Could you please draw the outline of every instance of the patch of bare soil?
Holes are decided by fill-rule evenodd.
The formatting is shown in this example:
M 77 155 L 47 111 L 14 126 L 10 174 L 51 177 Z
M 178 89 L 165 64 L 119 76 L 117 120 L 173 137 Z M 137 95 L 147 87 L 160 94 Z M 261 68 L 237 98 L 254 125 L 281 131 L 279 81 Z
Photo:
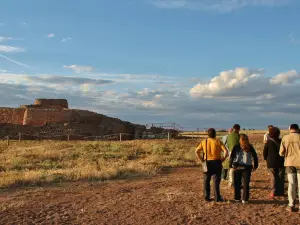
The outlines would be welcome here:
M 251 200 L 248 205 L 233 202 L 233 189 L 229 188 L 226 182 L 222 182 L 222 194 L 227 201 L 223 203 L 205 202 L 202 196 L 202 174 L 199 168 L 183 168 L 165 172 L 151 178 L 93 183 L 84 182 L 63 184 L 59 187 L 48 187 L 2 191 L 0 195 L 0 224 L 119 224 L 206 224 L 294 224 L 300 224 L 300 212 L 289 213 L 285 210 L 287 202 L 286 197 L 279 198 L 275 200 L 268 200 L 269 188 L 269 176 L 264 162 L 252 177 L 251 190 Z

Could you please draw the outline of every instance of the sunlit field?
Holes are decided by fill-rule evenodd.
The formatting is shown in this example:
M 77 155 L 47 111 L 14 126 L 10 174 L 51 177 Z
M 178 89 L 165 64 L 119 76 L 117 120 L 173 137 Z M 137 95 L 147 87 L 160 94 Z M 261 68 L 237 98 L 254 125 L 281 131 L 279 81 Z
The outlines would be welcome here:
M 191 131 L 187 131 L 180 134 L 180 136 L 189 137 L 195 137 L 203 138 L 207 136 L 207 132 L 202 131 L 196 132 Z M 259 135 L 263 136 L 267 131 L 268 130 L 241 130 L 241 133 L 244 133 L 248 135 Z M 217 132 L 217 137 L 221 137 L 229 133 L 225 132 L 221 131 L 223 132 Z M 281 130 L 281 136 L 287 134 L 288 132 L 288 130 Z
M 8 147 L 6 142 L 0 142 L 0 161 L 1 169 L 6 172 L 0 172 L 0 188 L 27 186 L 35 186 L 66 181 L 93 180 L 106 180 L 154 175 L 164 167 L 177 167 L 196 166 L 198 162 L 195 161 L 195 148 L 201 139 L 196 139 L 190 140 L 172 140 L 169 142 L 166 140 L 142 140 L 118 142 L 72 142 L 50 141 L 35 142 L 35 141 L 12 142 Z M 255 145 L 259 152 L 262 148 L 262 143 L 256 143 Z

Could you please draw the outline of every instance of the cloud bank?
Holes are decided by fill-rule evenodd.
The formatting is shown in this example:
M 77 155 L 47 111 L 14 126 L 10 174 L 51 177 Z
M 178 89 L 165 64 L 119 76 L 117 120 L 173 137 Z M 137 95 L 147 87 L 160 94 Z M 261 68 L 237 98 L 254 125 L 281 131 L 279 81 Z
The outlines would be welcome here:
M 223 71 L 208 81 L 195 83 L 187 89 L 183 88 L 186 84 L 180 80 L 173 79 L 166 77 L 169 86 L 163 86 L 157 83 L 156 75 L 139 75 L 121 74 L 117 75 L 105 74 L 92 74 L 83 76 L 35 75 L 25 75 L 5 73 L 0 73 L 0 90 L 8 98 L 0 101 L 0 105 L 16 106 L 22 104 L 30 104 L 34 98 L 44 97 L 51 98 L 68 98 L 71 108 L 83 108 L 137 123 L 164 122 L 176 122 L 188 129 L 192 129 L 208 127 L 226 128 L 237 122 L 247 128 L 264 128 L 269 124 L 274 124 L 286 129 L 290 123 L 299 122 L 300 100 L 299 92 L 300 84 L 300 74 L 295 69 L 267 77 L 264 69 L 236 68 L 232 70 Z M 128 89 L 120 87 L 131 87 L 133 83 L 142 88 Z
M 230 12 L 239 9 L 247 7 L 267 7 L 281 6 L 292 2 L 292 0 L 150 0 L 149 2 L 157 7 L 174 9 L 183 8 L 194 10 L 211 11 L 226 12 Z
M 93 69 L 93 67 L 89 66 L 72 65 L 66 66 L 68 65 L 65 65 L 62 67 L 73 70 L 75 73 L 91 72 Z
M 4 53 L 12 53 L 25 52 L 25 49 L 21 48 L 22 47 L 8 46 L 4 45 L 0 45 L 0 54 L 1 52 Z

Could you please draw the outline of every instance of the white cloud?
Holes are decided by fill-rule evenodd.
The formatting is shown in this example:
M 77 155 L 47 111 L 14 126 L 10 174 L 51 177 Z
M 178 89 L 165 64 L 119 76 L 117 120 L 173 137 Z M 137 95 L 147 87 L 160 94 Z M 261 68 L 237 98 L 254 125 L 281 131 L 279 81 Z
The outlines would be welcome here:
M 62 67 L 69 69 L 71 69 L 76 73 L 90 72 L 94 69 L 93 68 L 92 66 L 85 66 L 75 65 L 71 65 L 67 66 L 65 65 Z
M 10 46 L 0 45 L 0 52 L 9 53 L 24 52 L 25 52 L 25 49 L 21 48 L 22 47 L 18 47 Z
M 205 84 L 199 83 L 193 87 L 190 91 L 190 95 L 194 97 L 213 97 L 217 96 L 224 97 L 228 96 L 229 97 L 239 97 L 248 95 L 254 93 L 261 94 L 261 92 L 266 90 L 267 87 L 265 85 L 269 82 L 263 75 L 265 70 L 261 69 L 255 70 L 250 70 L 246 68 L 237 68 L 234 70 L 224 71 L 219 74 L 219 76 L 213 78 L 210 82 Z
M 47 38 L 51 38 L 55 37 L 55 34 L 53 33 L 49 33 L 47 36 Z
M 150 0 L 151 3 L 156 6 L 162 8 L 185 8 L 194 10 L 215 11 L 224 12 L 228 12 L 242 8 L 253 6 L 277 6 L 286 4 L 292 1 L 290 0 Z
M 9 40 L 13 40 L 13 38 L 11 37 L 6 37 L 0 36 L 0 42 L 8 41 Z
M 295 81 L 300 78 L 300 73 L 296 72 L 298 71 L 293 70 L 283 73 L 281 73 L 272 78 L 270 81 L 271 84 L 284 84 L 284 85 L 293 83 Z
M 70 37 L 65 37 L 63 38 L 62 38 L 61 42 L 66 42 L 72 40 L 72 38 Z

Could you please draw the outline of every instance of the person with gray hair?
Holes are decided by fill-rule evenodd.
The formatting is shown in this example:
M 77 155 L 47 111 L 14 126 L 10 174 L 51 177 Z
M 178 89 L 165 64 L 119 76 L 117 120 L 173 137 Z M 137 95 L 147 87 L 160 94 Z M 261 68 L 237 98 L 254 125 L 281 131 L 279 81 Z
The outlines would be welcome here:
M 289 128 L 289 134 L 284 136 L 281 143 L 279 152 L 280 156 L 284 156 L 285 158 L 284 166 L 286 167 L 286 171 L 289 185 L 288 186 L 288 195 L 289 203 L 287 209 L 289 212 L 293 212 L 296 204 L 297 186 L 298 184 L 299 205 L 300 203 L 300 143 L 299 128 L 298 124 L 292 124 Z
M 227 180 L 229 176 L 229 182 L 232 183 L 234 183 L 230 181 L 232 181 L 232 177 L 230 176 L 229 159 L 228 157 L 223 163 L 222 166 L 223 164 L 222 176 L 220 177 L 224 180 Z M 230 154 L 229 147 L 227 142 L 228 136 L 233 130 L 234 129 L 230 128 L 228 130 L 228 134 L 223 136 L 221 140 L 222 140 L 223 143 L 227 149 L 230 156 Z

